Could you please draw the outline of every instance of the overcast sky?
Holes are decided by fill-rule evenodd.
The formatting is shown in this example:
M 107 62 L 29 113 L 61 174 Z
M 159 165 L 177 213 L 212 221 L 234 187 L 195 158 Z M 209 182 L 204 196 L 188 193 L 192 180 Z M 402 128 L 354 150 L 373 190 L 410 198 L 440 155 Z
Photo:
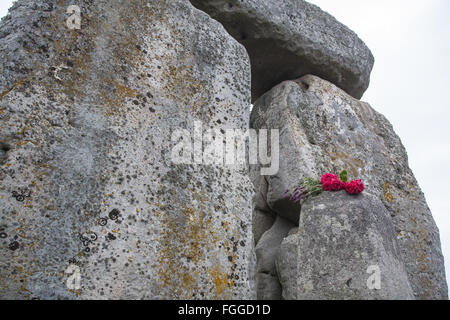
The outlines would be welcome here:
M 375 65 L 372 73 L 370 86 L 362 100 L 369 102 L 376 110 L 384 114 L 392 123 L 396 132 L 400 137 L 408 152 L 410 165 L 424 193 L 440 231 L 443 252 L 446 259 L 447 280 L 450 280 L 450 190 L 450 182 L 450 143 L 450 0 L 309 0 L 334 16 L 353 30 L 364 40 L 375 56 Z M 0 0 L 0 18 L 5 15 L 8 7 L 12 4 L 13 0 Z

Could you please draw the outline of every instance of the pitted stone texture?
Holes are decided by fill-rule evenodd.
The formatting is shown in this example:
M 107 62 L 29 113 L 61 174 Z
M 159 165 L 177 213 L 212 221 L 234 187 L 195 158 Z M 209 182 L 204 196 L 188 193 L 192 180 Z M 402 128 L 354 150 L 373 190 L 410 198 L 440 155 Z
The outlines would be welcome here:
M 414 298 L 396 240 L 396 234 L 389 213 L 378 198 L 367 193 L 356 196 L 349 195 L 344 191 L 338 192 L 326 192 L 305 202 L 302 208 L 299 227 L 296 236 L 283 243 L 277 264 L 282 279 L 287 277 L 284 273 L 295 271 L 297 275 L 296 292 L 288 291 L 286 299 L 296 293 L 296 299 L 335 299 L 339 300 L 350 299 L 366 299 L 401 300 Z M 375 267 L 380 276 L 379 287 L 373 287 L 372 278 L 378 276 L 370 268 Z M 292 259 L 282 258 L 288 255 L 292 255 L 292 249 L 297 249 L 297 256 Z M 289 245 L 289 241 L 299 243 Z
M 257 209 L 256 208 L 253 212 L 253 217 L 252 222 L 254 241 L 255 245 L 257 244 L 264 233 L 271 228 L 274 223 L 275 219 L 274 215 L 270 213 L 261 211 Z
M 267 189 L 268 185 L 266 180 L 264 176 L 262 176 L 255 172 L 257 175 L 257 181 L 261 183 L 259 183 L 259 190 L 255 194 L 253 199 L 254 201 L 254 206 L 252 220 L 252 230 L 255 246 L 261 237 L 265 232 L 271 228 L 275 221 L 275 215 L 271 211 L 267 204 L 265 197 L 267 193 Z
M 171 159 L 171 132 L 184 127 L 192 134 L 194 120 L 203 121 L 204 130 L 221 122 L 221 128 L 247 129 L 250 98 L 250 64 L 245 48 L 233 39 L 218 22 L 181 0 L 125 1 L 76 1 L 81 8 L 81 30 L 71 30 L 66 27 L 67 8 L 73 1 L 34 1 L 18 0 L 0 26 L 0 137 L 1 143 L 0 198 L 0 231 L 7 236 L 0 239 L 0 297 L 4 299 L 229 299 L 254 299 L 252 273 L 254 267 L 253 239 L 251 235 L 251 199 L 254 191 L 245 168 L 228 166 L 174 165 Z M 81 288 L 76 288 L 75 270 L 79 270 Z
M 278 204 L 285 190 L 293 188 L 301 177 L 307 176 L 319 178 L 325 172 L 339 173 L 343 169 L 347 170 L 351 179 L 361 178 L 366 186 L 367 192 L 374 194 L 382 201 L 392 217 L 402 256 L 415 297 L 419 299 L 447 299 L 447 286 L 438 230 L 418 184 L 408 165 L 407 154 L 400 140 L 385 117 L 374 110 L 366 103 L 354 99 L 332 84 L 315 76 L 306 76 L 296 81 L 285 81 L 271 90 L 255 102 L 251 117 L 251 128 L 267 128 L 280 130 L 280 168 L 278 174 L 266 178 L 268 184 L 266 197 L 268 206 L 277 214 L 293 215 L 298 211 L 282 212 Z M 257 189 L 259 181 L 253 173 L 253 180 Z M 251 172 L 259 172 L 254 167 Z
M 276 265 L 277 277 L 281 286 L 281 298 L 284 300 L 297 300 L 298 266 L 298 228 L 294 228 L 289 233 L 287 237 L 283 239 L 276 257 L 275 263 Z
M 279 216 L 277 216 L 275 221 L 271 228 L 264 233 L 258 242 L 255 249 L 256 255 L 256 275 L 257 299 L 262 300 L 280 300 L 282 292 L 276 269 L 275 261 L 279 251 L 280 246 L 283 240 L 288 234 L 290 230 L 294 228 L 293 224 L 287 220 Z
M 195 6 L 211 15 L 215 19 L 222 23 L 229 33 L 245 46 L 250 55 L 252 66 L 252 98 L 255 100 L 276 85 L 285 80 L 296 79 L 307 74 L 314 74 L 330 81 L 354 97 L 360 99 L 368 87 L 374 59 L 370 51 L 355 33 L 318 7 L 301 0 L 190 0 Z

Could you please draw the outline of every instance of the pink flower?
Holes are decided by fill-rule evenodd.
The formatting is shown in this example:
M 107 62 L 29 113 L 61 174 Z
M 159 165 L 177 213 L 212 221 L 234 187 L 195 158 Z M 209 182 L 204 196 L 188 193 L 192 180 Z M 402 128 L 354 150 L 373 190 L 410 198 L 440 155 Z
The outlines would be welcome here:
M 326 174 L 322 175 L 320 182 L 322 183 L 322 185 L 327 182 L 331 180 L 335 179 L 339 180 L 338 176 L 330 173 L 324 173 Z
M 332 191 L 339 191 L 345 188 L 345 182 L 343 182 L 338 179 L 334 179 L 330 181 L 330 184 Z
M 345 185 L 346 184 L 338 179 L 330 179 L 332 180 L 327 180 L 322 184 L 323 188 L 323 190 L 328 191 L 339 191 L 343 189 L 344 189 Z
M 364 184 L 362 183 L 361 179 L 357 180 L 354 180 L 350 182 L 345 184 L 345 190 L 350 194 L 355 195 L 361 193 L 365 188 Z
M 365 188 L 364 184 L 362 183 L 361 179 L 352 181 L 348 183 L 340 180 L 337 175 L 329 173 L 325 173 L 321 178 L 322 187 L 324 191 L 339 191 L 344 189 L 350 194 L 356 195 L 362 192 Z

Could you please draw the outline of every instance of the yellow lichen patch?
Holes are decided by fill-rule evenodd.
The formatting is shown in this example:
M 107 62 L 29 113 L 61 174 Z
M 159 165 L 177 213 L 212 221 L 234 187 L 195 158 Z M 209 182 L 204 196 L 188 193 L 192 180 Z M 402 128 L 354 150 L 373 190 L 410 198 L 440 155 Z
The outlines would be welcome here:
M 222 226 L 224 230 L 229 231 L 230 231 L 230 229 L 229 225 L 227 221 L 224 221 Z
M 81 291 L 80 289 L 76 290 L 70 289 L 68 291 L 76 295 L 76 296 L 80 296 L 81 295 Z
M 392 202 L 394 198 L 390 190 L 390 186 L 386 181 L 384 184 L 384 198 L 385 198 L 387 202 L 392 203 Z
M 165 212 L 160 214 L 163 221 L 163 228 L 160 240 L 161 247 L 158 256 L 158 273 L 161 283 L 161 287 L 167 290 L 168 298 L 191 298 L 202 290 L 205 290 L 205 284 L 201 272 L 201 267 L 202 263 L 208 260 L 207 255 L 215 250 L 217 246 L 217 236 L 215 238 L 211 217 L 206 217 L 205 213 L 186 206 L 181 210 L 180 214 L 169 214 Z
M 104 79 L 104 83 L 111 87 L 115 88 L 113 91 L 103 90 L 100 91 L 101 98 L 105 106 L 107 106 L 106 115 L 112 115 L 119 111 L 123 105 L 126 98 L 132 98 L 137 96 L 139 94 L 135 90 L 128 87 L 120 83 L 119 81 L 115 80 Z
M 20 265 L 15 267 L 15 271 L 17 271 L 12 274 L 12 282 L 16 283 L 19 285 L 18 289 L 24 296 L 26 299 L 29 295 L 27 294 L 30 292 L 27 288 L 27 284 L 28 282 L 27 278 L 33 274 L 32 272 L 24 270 L 24 268 Z M 10 275 L 8 275 L 7 278 L 10 278 Z M 5 288 L 8 286 L 4 286 Z
M 21 228 L 18 227 L 14 230 L 16 231 L 16 235 L 24 239 L 28 238 L 26 237 L 26 233 L 25 230 L 24 230 Z
M 134 90 L 121 84 L 117 81 L 113 81 L 113 83 L 116 88 L 117 89 L 116 94 L 119 99 L 123 99 L 129 97 L 135 97 L 137 94 L 138 93 Z
M 32 141 L 25 140 L 21 140 L 17 142 L 17 144 L 20 148 L 21 147 L 29 142 L 30 142 Z
M 25 82 L 29 78 L 25 78 L 15 83 L 11 88 L 7 89 L 0 93 L 0 100 L 4 98 L 8 93 L 12 91 L 19 86 Z
M 29 129 L 28 126 L 24 126 L 19 132 L 17 132 L 18 135 L 22 135 Z
M 362 160 L 354 158 L 342 151 L 337 150 L 335 151 L 328 152 L 328 154 L 332 161 L 340 161 L 343 169 L 344 167 L 350 174 L 352 178 L 356 178 L 360 176 L 365 174 L 364 162 Z
M 169 67 L 169 81 L 166 89 L 167 89 L 169 93 L 174 93 L 171 97 L 175 100 L 179 100 L 186 105 L 191 105 L 191 110 L 200 111 L 201 107 L 208 104 L 210 97 L 215 96 L 202 81 L 192 76 L 193 72 L 192 66 L 188 67 L 181 66 L 175 67 Z
M 220 297 L 228 287 L 233 286 L 234 286 L 234 282 L 232 280 L 228 282 L 228 276 L 226 272 L 222 271 L 219 265 L 216 265 L 216 266 L 209 269 L 209 273 L 211 277 L 214 284 L 216 293 L 217 293 L 217 297 Z

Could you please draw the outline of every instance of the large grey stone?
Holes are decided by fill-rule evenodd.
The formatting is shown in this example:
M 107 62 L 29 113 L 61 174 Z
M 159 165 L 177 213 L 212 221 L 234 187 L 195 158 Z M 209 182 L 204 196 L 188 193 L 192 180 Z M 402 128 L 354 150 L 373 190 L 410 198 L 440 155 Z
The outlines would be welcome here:
M 258 242 L 255 249 L 256 255 L 256 276 L 257 298 L 263 300 L 269 300 L 280 299 L 282 293 L 280 283 L 278 279 L 275 262 L 279 251 L 280 246 L 283 240 L 288 234 L 290 230 L 294 228 L 293 224 L 287 220 L 279 216 L 278 215 L 272 227 L 264 233 Z
M 245 46 L 250 56 L 252 65 L 252 98 L 255 100 L 276 85 L 285 80 L 296 79 L 307 74 L 313 74 L 330 81 L 357 99 L 361 98 L 368 86 L 374 59 L 370 51 L 355 33 L 318 7 L 302 0 L 190 0 L 194 5 L 203 10 L 222 23 L 229 33 Z
M 377 112 L 366 103 L 356 100 L 329 82 L 314 76 L 306 76 L 296 81 L 286 81 L 277 86 L 256 101 L 251 116 L 251 128 L 280 129 L 280 168 L 277 175 L 265 177 L 268 184 L 267 193 L 264 197 L 272 211 L 278 214 L 284 214 L 278 204 L 284 191 L 293 188 L 301 177 L 307 176 L 319 178 L 325 172 L 337 173 L 344 169 L 348 171 L 351 179 L 361 178 L 366 186 L 368 192 L 377 196 L 388 210 L 393 221 L 401 253 L 415 297 L 419 299 L 447 299 L 447 286 L 438 230 L 418 184 L 408 165 L 407 154 L 400 140 L 385 117 Z M 253 180 L 257 189 L 259 181 L 253 173 Z M 258 172 L 258 168 L 253 168 L 252 172 Z
M 252 228 L 255 246 L 257 244 L 264 233 L 272 227 L 275 221 L 275 216 L 272 214 L 258 210 L 259 209 L 254 209 L 252 219 Z
M 229 35 L 221 25 L 183 0 L 75 1 L 81 8 L 81 30 L 67 28 L 67 8 L 73 1 L 48 1 L 18 0 L 0 26 L 0 166 L 0 231 L 5 238 L 0 238 L 0 299 L 192 299 L 254 299 L 252 272 L 254 265 L 253 239 L 251 235 L 251 200 L 254 191 L 245 168 L 229 166 L 174 165 L 171 159 L 171 131 L 184 127 L 192 133 L 194 119 L 202 121 L 205 128 L 213 127 L 247 129 L 250 98 L 250 64 L 245 48 Z M 72 281 L 80 271 L 81 288 Z
M 275 221 L 275 214 L 273 214 L 267 204 L 265 197 L 267 193 L 267 188 L 268 186 L 266 178 L 255 172 L 256 178 L 258 182 L 259 189 L 255 194 L 253 199 L 254 205 L 252 219 L 252 230 L 255 246 L 261 237 L 265 232 L 271 228 Z
M 350 195 L 344 191 L 338 192 L 326 192 L 305 202 L 302 208 L 300 222 L 297 235 L 291 240 L 298 241 L 297 245 L 285 243 L 282 247 L 278 264 L 282 266 L 278 268 L 282 278 L 288 277 L 282 273 L 296 271 L 296 299 L 302 300 L 307 299 L 410 299 L 414 298 L 396 240 L 396 234 L 388 212 L 380 200 L 375 196 L 365 193 L 355 196 Z M 297 256 L 292 259 L 281 258 L 292 253 L 292 249 L 297 249 Z M 286 268 L 291 265 L 291 270 Z M 375 278 L 379 276 L 379 282 Z M 287 292 L 292 295 L 291 291 Z
M 281 298 L 284 300 L 297 300 L 298 266 L 298 228 L 294 228 L 289 232 L 288 236 L 284 238 L 277 253 L 275 262 L 277 274 L 277 278 L 281 286 Z

